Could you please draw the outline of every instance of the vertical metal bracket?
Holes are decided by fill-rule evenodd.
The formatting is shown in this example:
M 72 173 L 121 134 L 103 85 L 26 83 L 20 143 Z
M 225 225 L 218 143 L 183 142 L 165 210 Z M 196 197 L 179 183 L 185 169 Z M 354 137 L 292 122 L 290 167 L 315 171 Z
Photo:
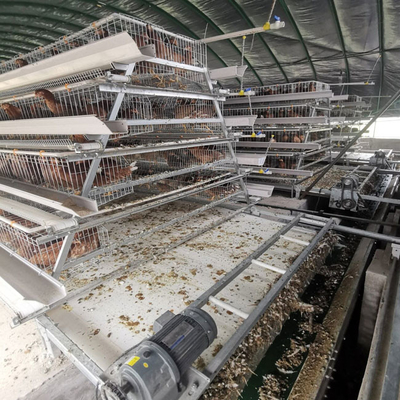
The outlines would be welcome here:
M 97 155 L 92 161 L 91 165 L 88 172 L 86 179 L 83 186 L 81 196 L 85 197 L 89 197 L 89 193 L 92 188 L 95 177 L 100 164 L 101 159 Z M 116 119 L 125 95 L 126 94 L 121 92 L 117 94 L 117 95 L 113 106 L 107 121 L 115 121 Z M 133 75 L 132 74 L 135 67 L 136 63 L 133 63 L 126 66 L 125 72 L 125 76 Z M 103 135 L 100 139 L 104 149 L 105 149 L 110 135 Z
M 63 267 L 68 256 L 69 251 L 75 235 L 74 233 L 70 233 L 64 237 L 63 243 L 55 264 L 52 275 L 55 279 L 58 279 L 62 270 L 62 266 Z

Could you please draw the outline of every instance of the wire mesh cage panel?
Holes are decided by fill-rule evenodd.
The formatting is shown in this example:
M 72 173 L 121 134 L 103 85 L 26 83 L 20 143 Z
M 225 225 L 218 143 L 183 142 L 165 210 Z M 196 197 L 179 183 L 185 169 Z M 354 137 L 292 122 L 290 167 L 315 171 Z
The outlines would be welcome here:
M 10 120 L 40 118 L 69 116 L 94 115 L 102 121 L 107 121 L 113 109 L 117 93 L 101 92 L 96 85 L 92 86 L 77 87 L 73 89 L 63 88 L 51 91 L 46 89 L 37 89 L 34 94 L 14 99 L 0 104 L 0 120 Z M 117 115 L 117 119 L 127 119 L 134 120 L 151 118 L 151 105 L 148 97 L 138 97 L 130 94 L 126 94 Z M 151 127 L 135 126 L 138 132 L 142 131 L 146 132 L 151 130 Z
M 256 96 L 276 95 L 285 94 L 300 93 L 317 92 L 331 90 L 328 84 L 316 81 L 307 81 L 303 82 L 280 84 L 270 85 L 257 87 L 253 87 L 245 90 L 252 92 Z M 239 94 L 240 90 L 231 91 L 232 96 L 229 97 L 232 98 L 240 97 L 245 98 L 245 97 Z
M 91 164 L 91 160 L 68 161 L 67 158 L 13 153 L 0 153 L 0 176 L 36 185 L 40 185 L 65 192 L 79 195 L 88 176 Z M 124 157 L 117 156 L 113 157 L 102 158 L 93 180 L 93 187 L 101 187 L 108 188 L 121 183 L 130 181 L 132 177 L 132 173 L 134 169 L 134 165 L 130 165 Z
M 48 135 L 44 136 L 40 135 L 20 134 L 10 135 L 0 135 L 0 147 L 13 148 L 18 148 L 23 145 L 23 148 L 28 149 L 44 149 L 48 148 L 55 149 L 62 149 L 75 150 L 74 143 L 82 140 L 86 140 L 84 136 L 78 137 L 81 135 L 71 136 L 64 136 Z
M 234 194 L 241 190 L 240 185 L 237 181 L 222 183 L 223 179 L 227 177 L 228 174 L 223 174 L 223 170 L 211 170 L 207 171 L 200 171 L 171 178 L 162 180 L 137 187 L 138 192 L 147 193 L 151 195 L 168 194 L 174 191 L 183 190 L 200 189 L 198 193 L 192 194 L 191 197 L 200 198 L 209 201 L 213 201 L 221 199 Z M 205 187 L 211 183 L 215 183 L 221 181 L 221 185 L 210 188 Z M 203 186 L 205 190 L 201 190 Z
M 333 108 L 331 111 L 331 117 L 347 117 L 352 118 L 361 117 L 362 113 L 362 110 L 359 110 L 355 108 L 346 108 L 338 106 L 338 107 Z
M 132 175 L 132 179 L 142 179 L 148 177 L 158 177 L 158 175 L 168 174 L 172 172 L 186 169 L 195 168 L 201 166 L 208 166 L 214 164 L 221 164 L 233 162 L 232 156 L 228 148 L 228 144 L 217 144 L 219 145 L 183 148 L 158 152 L 154 152 L 131 155 L 126 157 L 128 161 L 134 163 L 137 168 Z
M 0 73 L 4 73 L 42 60 L 108 37 L 114 36 L 122 32 L 127 32 L 135 41 L 139 48 L 148 45 L 154 45 L 156 56 L 158 58 L 189 65 L 204 67 L 207 65 L 206 50 L 206 45 L 191 38 L 169 32 L 161 28 L 121 14 L 113 14 L 108 17 L 93 23 L 88 27 L 71 35 L 65 36 L 54 42 L 48 45 L 39 47 L 29 53 L 17 55 L 11 60 L 1 63 L 0 68 Z
M 300 165 L 301 161 L 299 156 L 295 155 L 296 156 L 287 156 L 280 154 L 276 154 L 278 155 L 267 155 L 266 160 L 264 164 L 264 167 L 268 168 L 291 169 L 298 169 Z
M 310 132 L 306 130 L 289 130 L 291 129 L 271 130 L 256 129 L 252 130 L 242 130 L 244 137 L 240 137 L 240 142 L 250 142 L 257 143 L 261 142 L 296 143 L 307 143 L 312 142 L 323 139 L 329 137 L 329 130 L 313 131 Z
M 255 115 L 259 118 L 284 118 L 321 116 L 325 115 L 323 111 L 316 110 L 315 116 L 314 113 L 314 108 L 308 105 L 283 105 L 279 106 L 271 106 L 238 108 L 232 107 L 224 107 L 224 116 L 242 116 Z
M 218 135 L 223 136 L 222 123 L 218 121 L 217 110 L 211 100 L 188 99 L 182 98 L 158 97 L 150 98 L 152 118 L 145 123 L 151 124 L 153 119 L 154 124 L 150 125 L 152 134 L 163 133 L 168 133 L 193 134 L 197 133 L 203 135 Z M 143 132 L 134 133 L 136 129 L 144 122 L 140 120 L 136 121 L 128 121 L 130 136 L 137 134 L 142 134 Z M 157 141 L 161 137 L 154 137 Z
M 144 61 L 137 63 L 131 77 L 131 83 L 134 85 L 179 90 L 197 92 L 209 92 L 210 90 L 204 73 L 195 71 L 190 71 L 166 65 L 153 63 Z
M 0 221 L 0 237 L 2 244 L 6 246 L 11 250 L 27 260 L 33 264 L 49 273 L 51 273 L 55 265 L 63 244 L 64 238 L 55 239 L 43 243 L 39 240 L 44 236 L 44 233 L 36 233 L 32 234 L 24 232 L 6 223 Z M 96 250 L 103 248 L 108 244 L 108 232 L 104 227 L 100 226 L 79 231 L 75 234 L 67 256 L 67 261 L 80 258 L 89 254 Z M 20 217 L 17 222 L 22 223 Z M 24 222 L 29 225 L 29 220 Z M 10 214 L 9 217 L 15 217 Z M 0 213 L 5 213 L 0 210 Z

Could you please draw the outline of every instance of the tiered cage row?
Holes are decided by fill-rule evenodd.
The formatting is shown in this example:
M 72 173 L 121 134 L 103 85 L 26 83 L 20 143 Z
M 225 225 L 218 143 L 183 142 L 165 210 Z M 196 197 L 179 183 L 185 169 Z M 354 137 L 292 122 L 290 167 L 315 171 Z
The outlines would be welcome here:
M 332 94 L 328 84 L 313 81 L 273 85 L 246 89 L 244 92 L 232 92 L 224 106 L 224 115 L 228 120 L 233 117 L 239 122 L 242 117 L 244 122 L 242 126 L 233 126 L 234 130 L 241 133 L 240 139 L 237 145 L 239 161 L 243 167 L 252 169 L 251 180 L 256 181 L 267 181 L 272 184 L 281 183 L 291 186 L 298 180 L 313 174 L 313 166 L 321 161 L 330 159 L 331 139 L 330 119 L 331 115 L 330 99 Z M 250 116 L 256 117 L 253 126 L 246 126 L 246 120 Z
M 356 95 L 348 95 L 346 100 L 334 102 L 332 104 L 332 112 L 331 112 L 333 128 L 332 133 L 332 143 L 337 149 L 347 144 L 360 129 L 363 124 L 363 120 L 365 117 L 369 117 L 370 111 L 370 103 L 361 97 Z
M 123 15 L 114 14 L 74 34 L 15 58 L 0 65 L 0 181 L 10 187 L 16 182 L 28 191 L 43 190 L 51 197 L 54 193 L 91 199 L 99 207 L 126 196 L 124 206 L 133 211 L 144 204 L 156 207 L 158 204 L 190 197 L 201 202 L 219 202 L 233 198 L 236 193 L 245 193 L 243 178 L 239 173 L 235 157 L 234 140 L 229 135 L 225 127 L 220 106 L 223 99 L 214 92 L 208 73 L 205 45 L 189 38 L 168 32 L 163 29 Z M 63 232 L 37 225 L 25 212 L 10 214 L 0 208 L 4 216 L 1 222 L 2 246 L 31 265 L 51 273 L 76 260 L 94 255 L 109 245 L 105 224 L 92 223 L 89 228 L 85 228 L 88 216 L 77 217 L 78 226 L 68 232 Z M 122 55 L 130 62 L 118 62 L 111 57 L 112 63 L 102 64 L 108 50 L 92 46 L 105 45 L 112 38 L 127 40 L 136 52 L 134 56 Z M 89 46 L 100 64 L 88 70 L 76 72 L 80 60 L 68 70 L 70 63 Z M 61 59 L 67 63 L 60 68 L 63 74 L 47 80 L 37 80 L 39 67 L 58 66 Z M 50 208 L 50 214 L 59 215 L 59 210 Z M 18 197 L 22 210 L 28 206 Z M 41 203 L 28 204 L 34 210 Z M 72 218 L 72 213 L 66 212 L 65 217 Z M 0 198 L 9 196 L 10 190 Z

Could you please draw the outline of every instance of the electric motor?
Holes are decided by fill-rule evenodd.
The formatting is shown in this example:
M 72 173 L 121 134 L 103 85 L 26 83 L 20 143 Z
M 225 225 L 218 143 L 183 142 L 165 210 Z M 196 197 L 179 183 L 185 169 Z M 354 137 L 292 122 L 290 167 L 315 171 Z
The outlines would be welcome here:
M 110 382 L 103 386 L 101 393 L 104 400 L 126 399 L 131 400 L 178 400 L 184 384 L 182 377 L 189 369 L 193 362 L 200 356 L 202 352 L 210 346 L 217 335 L 217 327 L 210 315 L 201 309 L 189 308 L 176 316 L 170 312 L 163 315 L 155 324 L 156 334 L 150 338 L 143 341 L 129 352 L 130 356 L 127 362 L 120 367 L 118 384 Z

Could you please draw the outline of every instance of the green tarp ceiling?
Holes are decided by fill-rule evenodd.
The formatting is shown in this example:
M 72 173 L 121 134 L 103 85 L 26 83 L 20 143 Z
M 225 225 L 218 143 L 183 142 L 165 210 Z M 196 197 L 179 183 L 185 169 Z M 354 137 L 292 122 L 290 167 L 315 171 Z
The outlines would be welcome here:
M 283 29 L 248 37 L 246 43 L 246 61 L 249 67 L 244 80 L 245 87 L 249 86 L 314 79 L 330 83 L 342 80 L 352 82 L 375 80 L 376 86 L 350 86 L 350 93 L 367 96 L 390 95 L 400 86 L 400 1 L 396 0 L 277 0 L 274 12 L 287 24 Z M 41 45 L 47 44 L 63 35 L 79 30 L 94 21 L 114 12 L 124 13 L 160 25 L 169 30 L 196 38 L 203 37 L 205 32 L 210 36 L 261 26 L 267 21 L 273 0 L 140 0 L 0 0 L 0 60 L 6 60 Z M 214 43 L 209 46 L 208 61 L 211 68 L 241 64 L 241 38 Z

